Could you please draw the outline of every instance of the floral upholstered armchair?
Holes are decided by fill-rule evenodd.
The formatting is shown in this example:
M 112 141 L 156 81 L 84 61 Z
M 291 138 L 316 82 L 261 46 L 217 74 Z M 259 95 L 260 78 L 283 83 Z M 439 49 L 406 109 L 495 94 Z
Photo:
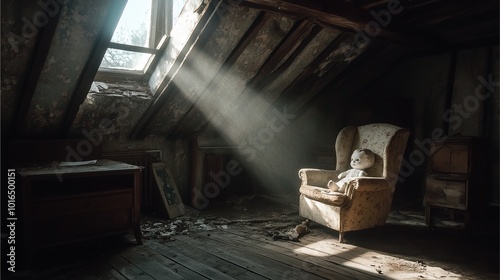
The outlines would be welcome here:
M 345 232 L 366 229 L 385 224 L 390 210 L 394 192 L 402 159 L 410 133 L 408 129 L 398 127 L 390 124 L 377 123 L 360 126 L 351 126 L 343 128 L 340 132 L 335 142 L 336 158 L 336 170 L 329 170 L 306 168 L 299 170 L 299 176 L 301 180 L 299 204 L 299 214 L 303 217 L 333 229 L 339 232 L 339 241 L 343 242 Z M 353 151 L 360 148 L 371 149 L 375 155 L 375 162 L 373 166 L 365 170 L 369 176 L 355 178 L 349 182 L 344 193 L 330 193 L 327 186 L 329 180 L 336 181 L 339 174 L 349 169 L 350 158 Z

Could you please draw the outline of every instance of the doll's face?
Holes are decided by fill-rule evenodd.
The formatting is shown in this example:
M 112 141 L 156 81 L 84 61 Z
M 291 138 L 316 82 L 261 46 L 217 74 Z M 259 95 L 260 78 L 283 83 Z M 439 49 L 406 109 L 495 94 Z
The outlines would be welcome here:
M 360 169 L 363 170 L 373 166 L 374 162 L 374 156 L 372 152 L 370 151 L 368 152 L 364 150 L 359 149 L 354 151 L 351 157 L 351 167 L 356 169 Z

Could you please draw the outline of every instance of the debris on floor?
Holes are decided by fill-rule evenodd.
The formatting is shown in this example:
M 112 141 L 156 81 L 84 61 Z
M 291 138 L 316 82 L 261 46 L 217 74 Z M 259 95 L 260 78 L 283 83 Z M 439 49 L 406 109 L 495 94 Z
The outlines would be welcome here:
M 291 229 L 284 232 L 283 231 L 279 231 L 271 232 L 269 233 L 273 240 L 284 240 L 299 241 L 300 238 L 304 235 L 311 232 L 309 228 L 310 222 L 311 221 L 307 219 L 292 229 Z
M 209 220 L 205 218 L 188 217 L 184 216 L 176 218 L 175 220 L 163 220 L 156 218 L 148 217 L 144 217 L 141 222 L 141 226 L 142 236 L 146 239 L 175 240 L 172 238 L 177 235 L 186 235 L 192 232 L 211 231 L 217 228 L 224 229 L 228 229 L 227 224 L 221 223 L 214 223 L 215 220 Z
M 275 240 L 280 239 L 296 241 L 305 234 L 309 232 L 309 220 L 301 221 L 302 218 L 298 217 L 296 211 L 292 210 L 278 212 L 265 210 L 259 207 L 255 207 L 259 213 L 257 216 L 253 211 L 245 211 L 248 206 L 251 210 L 256 202 L 253 196 L 241 196 L 242 200 L 232 200 L 230 204 L 226 201 L 226 206 L 237 211 L 230 212 L 206 212 L 202 213 L 186 206 L 186 212 L 184 215 L 171 220 L 162 219 L 156 216 L 144 216 L 141 220 L 141 226 L 142 234 L 145 239 L 153 239 L 163 241 L 175 240 L 175 235 L 186 235 L 192 233 L 207 232 L 215 230 L 227 230 L 234 226 L 243 226 L 248 229 L 252 229 L 261 232 L 265 235 L 273 236 Z M 244 208 L 236 209 L 235 206 L 240 206 Z M 252 199 L 252 205 L 247 204 Z M 238 211 L 237 215 L 231 215 Z

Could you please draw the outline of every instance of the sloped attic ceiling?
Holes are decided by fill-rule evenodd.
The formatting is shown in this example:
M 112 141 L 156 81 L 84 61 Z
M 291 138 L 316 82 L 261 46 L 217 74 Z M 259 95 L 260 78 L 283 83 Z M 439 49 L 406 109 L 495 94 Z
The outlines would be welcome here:
M 215 1 L 189 0 L 181 16 L 190 29 L 187 35 L 183 25 L 176 25 L 170 39 L 170 44 L 148 82 L 152 96 L 141 98 L 106 96 L 88 101 L 86 97 L 107 45 L 126 1 L 106 0 L 94 1 L 72 0 L 52 0 L 37 2 L 26 0 L 2 1 L 2 130 L 18 138 L 32 137 L 51 138 L 74 136 L 84 129 L 89 130 L 97 128 L 102 119 L 111 120 L 120 131 L 110 131 L 120 137 L 139 139 L 151 134 L 174 138 L 189 136 L 200 129 L 209 122 L 226 131 L 228 137 L 236 141 L 252 127 L 262 127 L 257 123 L 266 119 L 266 114 L 297 114 L 313 100 L 325 95 L 344 94 L 332 90 L 358 71 L 365 70 L 366 80 L 373 79 L 394 60 L 402 55 L 415 51 L 457 48 L 498 42 L 498 1 L 483 1 L 479 2 L 442 0 L 400 1 L 390 0 L 316 1 L 275 1 L 259 0 L 237 1 Z M 122 105 L 135 112 L 121 117 L 118 111 L 108 110 L 116 104 L 115 98 L 130 98 Z
M 87 95 L 91 83 L 123 9 L 126 1 L 101 0 L 91 1 L 65 1 L 61 0 L 37 1 L 22 0 L 24 1 L 2 1 L 2 131 L 20 138 L 29 137 L 38 137 L 57 138 L 65 135 L 75 116 L 74 111 Z

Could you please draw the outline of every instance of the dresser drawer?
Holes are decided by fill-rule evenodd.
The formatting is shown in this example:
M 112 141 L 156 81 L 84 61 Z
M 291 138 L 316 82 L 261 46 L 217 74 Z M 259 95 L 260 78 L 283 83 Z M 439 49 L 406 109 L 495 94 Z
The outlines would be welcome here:
M 100 211 L 105 210 L 121 208 L 133 208 L 133 192 L 129 191 L 111 194 L 95 196 L 85 196 L 81 197 L 50 199 L 33 202 L 33 214 L 35 219 L 40 218 L 54 217 L 63 216 Z
M 64 243 L 71 240 L 78 240 L 85 239 L 105 234 L 109 234 L 115 232 L 125 231 L 133 228 L 133 210 L 124 208 L 122 209 L 116 209 L 106 210 L 96 213 L 89 213 L 63 216 L 59 217 L 49 217 L 35 220 L 34 229 L 34 241 L 38 244 L 42 244 L 46 245 L 51 244 Z
M 426 184 L 425 199 L 425 203 L 430 205 L 434 205 L 463 210 L 466 210 L 467 206 L 467 181 L 462 181 L 444 180 L 428 177 Z
M 444 173 L 465 174 L 469 172 L 469 146 L 465 143 L 459 143 L 453 144 L 448 143 L 444 144 L 436 144 L 432 146 L 431 155 L 432 155 L 430 165 L 431 163 L 431 169 L 433 173 Z

